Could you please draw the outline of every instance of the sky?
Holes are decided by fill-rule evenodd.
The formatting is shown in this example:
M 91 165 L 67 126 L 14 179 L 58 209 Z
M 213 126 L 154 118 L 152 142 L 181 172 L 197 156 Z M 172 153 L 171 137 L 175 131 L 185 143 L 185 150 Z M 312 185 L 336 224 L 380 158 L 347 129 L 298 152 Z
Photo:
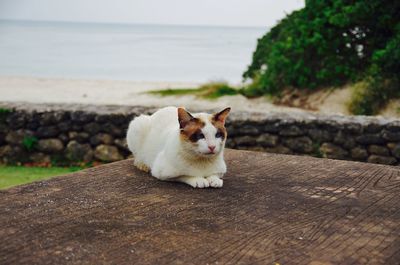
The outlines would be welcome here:
M 172 24 L 183 25 L 211 25 L 234 26 L 255 26 L 270 27 L 274 25 L 287 14 L 304 6 L 304 0 L 182 0 L 0 0 L 0 19 L 59 21 L 114 23 Z

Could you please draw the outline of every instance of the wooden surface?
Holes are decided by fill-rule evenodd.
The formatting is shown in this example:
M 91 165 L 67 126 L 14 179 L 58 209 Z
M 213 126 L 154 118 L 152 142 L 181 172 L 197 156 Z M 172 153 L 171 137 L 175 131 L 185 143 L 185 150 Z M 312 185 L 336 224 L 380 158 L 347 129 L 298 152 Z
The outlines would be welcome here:
M 161 182 L 135 169 L 132 165 L 132 159 L 86 170 L 78 173 L 14 188 L 0 192 L 0 264 L 276 264 L 400 264 L 400 168 L 353 162 L 228 150 L 226 154 L 228 172 L 222 189 L 193 189 L 183 184 Z

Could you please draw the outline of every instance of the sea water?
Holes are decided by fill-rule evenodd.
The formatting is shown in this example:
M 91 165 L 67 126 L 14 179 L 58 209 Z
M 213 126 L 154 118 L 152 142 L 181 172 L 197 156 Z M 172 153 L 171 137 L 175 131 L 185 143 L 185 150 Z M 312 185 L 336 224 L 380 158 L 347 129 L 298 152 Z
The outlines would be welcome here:
M 139 81 L 177 81 L 200 82 L 223 80 L 235 83 L 242 81 L 242 74 L 250 63 L 258 40 L 268 29 L 264 28 L 196 26 L 115 24 L 15 21 L 4 21 L 0 22 L 0 75 L 94 79 L 126 80 Z

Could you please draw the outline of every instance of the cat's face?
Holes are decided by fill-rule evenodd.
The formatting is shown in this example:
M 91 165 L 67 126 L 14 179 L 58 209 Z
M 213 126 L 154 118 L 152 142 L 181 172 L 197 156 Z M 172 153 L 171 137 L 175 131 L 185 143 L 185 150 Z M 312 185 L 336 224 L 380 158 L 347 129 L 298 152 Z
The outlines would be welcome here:
M 200 113 L 192 115 L 183 108 L 178 108 L 178 119 L 180 127 L 180 134 L 184 144 L 185 149 L 200 156 L 212 157 L 220 153 L 224 147 L 227 134 L 225 126 L 224 126 L 226 118 L 229 114 L 230 108 L 227 108 L 220 112 L 213 114 Z

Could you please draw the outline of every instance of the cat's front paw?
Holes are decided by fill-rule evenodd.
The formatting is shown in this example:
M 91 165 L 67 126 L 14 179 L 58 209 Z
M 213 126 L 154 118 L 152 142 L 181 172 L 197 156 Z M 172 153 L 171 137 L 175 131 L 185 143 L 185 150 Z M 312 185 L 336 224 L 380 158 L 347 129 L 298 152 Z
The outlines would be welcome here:
M 195 177 L 185 176 L 177 179 L 179 181 L 187 184 L 193 187 L 194 188 L 208 188 L 209 186 L 209 181 L 206 179 L 202 177 Z
M 194 178 L 193 180 L 193 184 L 189 184 L 193 187 L 196 188 L 207 188 L 211 185 L 209 185 L 209 181 L 206 179 L 202 177 L 198 177 L 200 178 Z
M 213 175 L 214 176 L 210 176 L 205 179 L 208 181 L 210 187 L 217 188 L 221 188 L 223 185 L 223 180 L 218 177 Z

